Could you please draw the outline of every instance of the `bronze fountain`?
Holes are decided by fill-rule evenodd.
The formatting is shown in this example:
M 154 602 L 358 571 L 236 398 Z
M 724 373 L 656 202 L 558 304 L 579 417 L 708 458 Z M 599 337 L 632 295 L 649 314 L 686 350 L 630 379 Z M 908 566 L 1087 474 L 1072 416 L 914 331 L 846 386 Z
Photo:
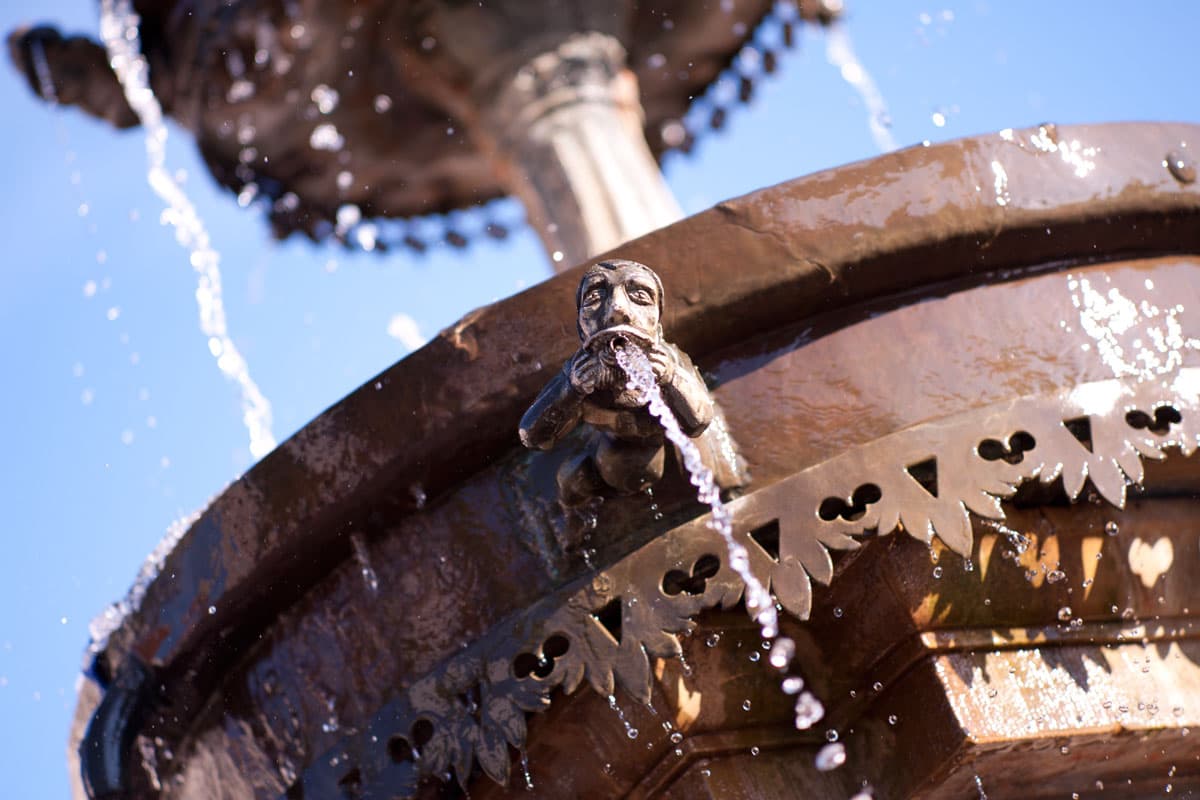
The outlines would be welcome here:
M 216 498 L 165 557 L 137 605 L 101 647 L 81 692 L 72 742 L 80 754 L 78 795 L 96 798 L 581 797 L 1128 797 L 1200 791 L 1193 732 L 1200 726 L 1200 654 L 1195 613 L 1200 410 L 1200 191 L 1178 148 L 1200 138 L 1197 126 L 1150 123 L 1013 130 L 899 152 L 766 188 L 598 252 L 583 214 L 542 234 L 552 252 L 572 252 L 563 274 L 468 316 L 315 419 Z M 742 601 L 747 586 L 664 440 L 623 392 L 613 352 L 646 349 L 659 386 L 714 472 L 751 574 L 774 594 L 794 669 L 785 681 Z M 243 6 L 194 27 L 145 7 L 147 51 L 168 62 L 173 35 L 186 46 L 239 28 Z M 272 217 L 281 230 L 317 230 L 330 166 L 319 167 L 311 191 L 278 175 L 310 217 Z M 154 87 L 206 137 L 222 113 L 158 73 Z M 470 18 L 463 4 L 404 4 L 453 55 L 446 27 Z M 521 145 L 480 134 L 489 171 L 521 162 Z M 409 37 L 401 49 L 414 90 L 448 84 L 418 68 L 423 38 Z M 541 228 L 538 178 L 505 170 Z M 401 197 L 355 200 L 372 213 L 414 213 Z M 35 37 L 55 64 L 53 37 L 36 30 L 14 40 L 19 61 Z M 479 85 L 464 81 L 456 118 L 468 127 Z M 540 67 L 507 74 L 531 88 L 547 73 Z M 527 57 L 575 47 L 569 35 Z M 988 192 L 999 163 L 1006 183 Z M 824 714 L 797 700 L 819 697 Z

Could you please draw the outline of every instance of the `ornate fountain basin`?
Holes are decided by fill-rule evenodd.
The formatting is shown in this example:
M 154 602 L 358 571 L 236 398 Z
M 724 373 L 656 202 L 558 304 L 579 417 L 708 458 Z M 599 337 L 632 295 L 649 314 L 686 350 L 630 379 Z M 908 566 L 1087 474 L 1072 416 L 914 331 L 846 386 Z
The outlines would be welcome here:
M 579 523 L 556 505 L 554 472 L 569 452 L 527 453 L 518 446 L 515 423 L 533 395 L 571 352 L 576 274 L 567 274 L 472 314 L 317 418 L 216 499 L 168 556 L 137 609 L 109 639 L 81 696 L 75 735 L 94 796 L 289 797 L 455 795 L 461 782 L 475 798 L 528 792 L 517 749 L 527 754 L 532 793 L 544 796 L 850 796 L 868 784 L 875 797 L 961 797 L 983 785 L 990 797 L 1093 792 L 1139 796 L 1150 788 L 1200 786 L 1186 731 L 1200 725 L 1200 671 L 1195 632 L 1200 350 L 1200 187 L 1175 177 L 1164 158 L 1200 137 L 1194 125 L 1119 125 L 1013 131 L 900 152 L 755 192 L 626 245 L 616 255 L 655 265 L 667 291 L 665 330 L 704 370 L 753 477 L 731 508 L 756 572 L 777 593 L 803 676 L 826 704 L 826 720 L 800 732 L 750 621 L 736 607 L 742 588 L 683 480 L 669 475 L 651 495 L 605 501 L 583 552 L 562 549 L 563 529 Z M 846 746 L 847 765 L 825 773 L 813 764 L 831 729 Z

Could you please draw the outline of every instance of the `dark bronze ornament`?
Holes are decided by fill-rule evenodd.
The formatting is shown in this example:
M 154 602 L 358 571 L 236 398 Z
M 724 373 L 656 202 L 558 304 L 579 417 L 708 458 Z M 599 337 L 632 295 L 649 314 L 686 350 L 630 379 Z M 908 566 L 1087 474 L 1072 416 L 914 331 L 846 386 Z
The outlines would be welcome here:
M 1060 483 L 1068 500 L 1077 501 L 1088 479 L 1102 498 L 1123 509 L 1128 485 L 1142 483 L 1144 458 L 1162 460 L 1171 449 L 1189 457 L 1200 445 L 1200 368 L 1183 368 L 1169 385 L 1115 379 L 1082 384 L 1070 390 L 1022 397 L 906 429 L 845 452 L 729 503 L 738 533 L 750 551 L 752 569 L 788 612 L 800 620 L 809 619 L 813 580 L 827 585 L 835 575 L 831 551 L 859 549 L 862 537 L 900 531 L 929 544 L 935 535 L 945 546 L 967 559 L 973 550 L 973 520 L 994 524 L 1006 519 L 1001 500 L 1012 497 L 1024 482 Z M 553 689 L 572 693 L 585 681 L 601 695 L 612 695 L 617 685 L 644 704 L 650 700 L 654 659 L 677 659 L 682 651 L 677 635 L 693 628 L 692 618 L 705 608 L 735 606 L 745 586 L 726 562 L 724 544 L 702 516 L 666 533 L 611 566 L 548 596 L 419 680 L 377 713 L 368 729 L 339 743 L 327 756 L 349 753 L 352 761 L 332 770 L 324 756 L 302 778 L 305 796 L 332 796 L 351 763 L 366 790 L 415 792 L 420 777 L 454 774 L 465 787 L 475 761 L 494 781 L 507 783 L 510 769 L 508 745 L 522 750 L 526 734 L 525 712 L 547 710 Z
M 720 412 L 696 367 L 684 352 L 664 339 L 662 327 L 663 291 L 661 280 L 651 268 L 634 261 L 617 259 L 599 262 L 584 273 L 577 294 L 577 326 L 581 345 L 546 386 L 521 420 L 519 433 L 523 445 L 532 449 L 548 450 L 583 422 L 595 431 L 583 452 L 563 463 L 557 476 L 561 504 L 573 508 L 609 494 L 631 494 L 646 489 L 662 478 L 665 461 L 663 430 L 643 406 L 643 401 L 625 387 L 626 379 L 616 361 L 616 349 L 634 345 L 645 350 L 666 401 L 688 436 L 696 440 L 706 463 L 723 490 L 743 486 L 747 479 Z

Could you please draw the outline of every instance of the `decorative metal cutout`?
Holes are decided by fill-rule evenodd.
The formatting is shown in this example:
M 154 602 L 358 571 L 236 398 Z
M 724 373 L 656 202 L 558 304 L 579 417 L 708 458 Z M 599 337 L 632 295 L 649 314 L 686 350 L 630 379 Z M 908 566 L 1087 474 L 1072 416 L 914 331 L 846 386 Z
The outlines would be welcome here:
M 1067 392 L 1021 398 L 900 431 L 835 457 L 730 503 L 740 536 L 745 536 L 752 567 L 791 614 L 806 620 L 812 606 L 812 580 L 828 585 L 834 573 L 830 551 L 857 548 L 864 533 L 900 530 L 925 543 L 935 536 L 964 558 L 972 552 L 971 513 L 993 521 L 1005 518 L 1000 502 L 1034 477 L 1046 485 L 1060 479 L 1068 498 L 1076 500 L 1088 479 L 1100 495 L 1119 508 L 1124 506 L 1127 486 L 1143 480 L 1142 458 L 1163 459 L 1170 447 L 1190 456 L 1200 444 L 1200 368 L 1185 368 L 1169 386 L 1112 380 L 1086 384 Z M 334 771 L 323 756 L 302 776 L 306 796 L 335 796 L 339 782 L 352 774 L 365 791 L 414 794 L 420 777 L 453 773 L 465 786 L 476 761 L 490 778 L 506 784 L 510 772 L 509 747 L 522 748 L 526 737 L 525 713 L 546 709 L 553 688 L 572 693 L 584 680 L 604 696 L 612 693 L 616 684 L 644 703 L 651 697 L 651 658 L 678 658 L 681 645 L 674 634 L 687 630 L 695 613 L 714 606 L 731 607 L 739 601 L 745 586 L 726 563 L 722 540 L 699 519 L 674 529 L 587 580 L 570 585 L 534 605 L 415 683 L 380 711 L 362 734 L 342 741 L 335 752 L 349 754 Z

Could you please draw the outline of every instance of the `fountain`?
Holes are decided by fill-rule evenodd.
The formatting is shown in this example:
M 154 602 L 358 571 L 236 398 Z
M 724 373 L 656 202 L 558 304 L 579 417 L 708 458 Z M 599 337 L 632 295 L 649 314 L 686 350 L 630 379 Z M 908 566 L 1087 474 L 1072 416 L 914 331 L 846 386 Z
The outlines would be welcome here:
M 366 219 L 436 211 L 517 191 L 562 275 L 469 315 L 321 415 L 235 482 L 190 524 L 97 651 L 80 696 L 73 739 L 80 797 L 336 797 L 419 796 L 911 797 L 1117 795 L 1200 790 L 1190 734 L 1200 723 L 1200 655 L 1194 634 L 1196 448 L 1200 445 L 1200 260 L 1200 191 L 1186 155 L 1200 128 L 1178 124 L 1042 126 L 901 151 L 754 192 L 670 225 L 665 203 L 638 239 L 614 204 L 589 202 L 653 180 L 648 159 L 683 135 L 654 104 L 648 77 L 638 74 L 646 112 L 646 158 L 621 158 L 632 174 L 578 171 L 569 157 L 592 130 L 630 130 L 618 53 L 647 53 L 637 38 L 541 37 L 488 74 L 438 72 L 447 65 L 491 63 L 497 41 L 465 5 L 403 6 L 414 31 L 385 63 L 403 65 L 404 88 L 330 83 L 342 69 L 368 74 L 353 31 L 374 31 L 376 5 L 350 16 L 285 3 L 257 18 L 250 3 L 199 20 L 139 7 L 154 94 L 195 131 L 219 179 L 241 193 L 256 185 L 279 232 L 350 236 L 350 204 Z M 564 493 L 564 462 L 594 463 L 600 452 L 588 429 L 556 430 L 551 450 L 526 450 L 515 434 L 523 410 L 576 359 L 575 326 L 588 346 L 608 344 L 629 392 L 663 423 L 672 448 L 654 447 L 655 468 L 626 483 L 611 473 L 575 498 Z M 662 336 L 636 328 L 598 340 L 579 323 L 579 279 L 612 262 L 654 265 Z M 695 365 L 729 435 L 728 476 L 708 482 L 699 421 L 675 430 L 661 400 L 655 341 Z M 38 41 L 60 102 L 76 99 L 119 122 L 132 122 L 118 94 L 96 74 L 62 69 L 81 47 L 36 28 L 13 39 L 21 64 Z M 395 165 L 369 159 L 370 121 L 394 108 L 421 158 Z M 213 43 L 256 39 L 222 83 L 188 80 Z M 299 86 L 317 110 L 304 130 L 269 113 Z M 230 107 L 254 105 L 254 136 L 219 136 Z M 451 125 L 471 138 L 434 141 L 418 122 L 444 127 L 452 100 Z M 336 191 L 340 171 L 353 175 L 345 198 Z M 515 14 L 506 28 L 541 29 Z M 348 30 L 351 48 L 321 34 Z M 843 41 L 836 60 L 855 78 Z

